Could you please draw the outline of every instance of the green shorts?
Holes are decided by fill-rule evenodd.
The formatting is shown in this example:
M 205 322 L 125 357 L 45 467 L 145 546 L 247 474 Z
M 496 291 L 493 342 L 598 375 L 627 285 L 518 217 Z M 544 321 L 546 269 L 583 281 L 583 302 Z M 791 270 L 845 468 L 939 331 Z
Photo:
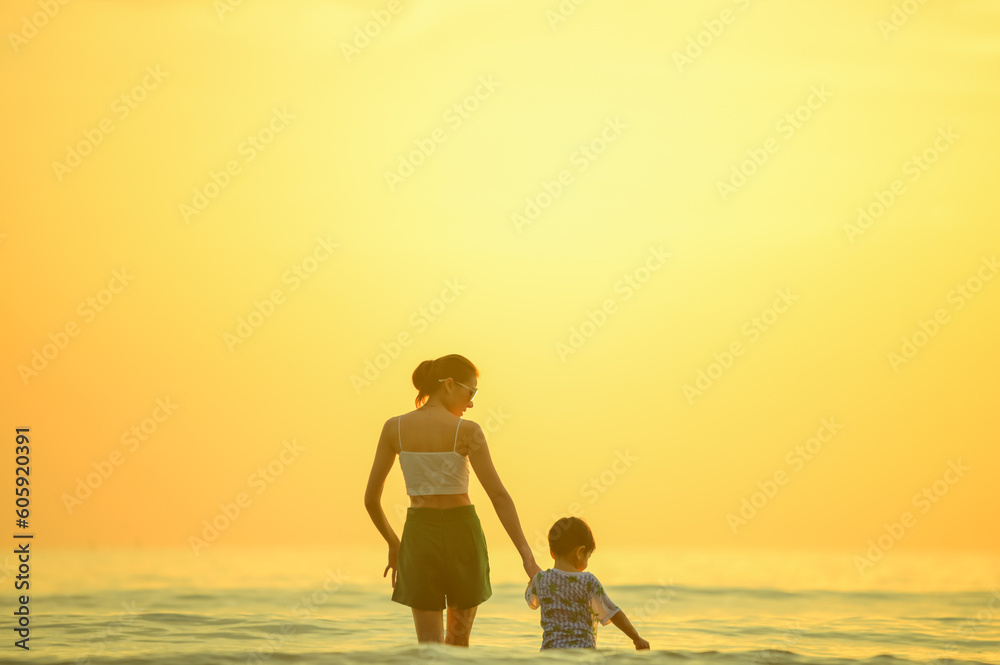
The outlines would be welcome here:
M 417 609 L 442 610 L 447 606 L 462 609 L 475 607 L 493 595 L 489 579 L 489 566 L 486 542 L 482 527 L 473 505 L 442 509 L 432 508 L 408 508 L 398 554 L 397 577 L 391 600 Z

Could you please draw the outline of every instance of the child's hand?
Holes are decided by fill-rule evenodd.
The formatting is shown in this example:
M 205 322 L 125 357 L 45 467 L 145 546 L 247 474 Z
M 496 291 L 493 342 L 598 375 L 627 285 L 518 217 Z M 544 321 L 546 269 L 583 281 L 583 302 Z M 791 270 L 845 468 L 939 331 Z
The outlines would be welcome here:
M 638 637 L 633 640 L 636 650 L 648 650 L 650 647 L 649 643 L 644 638 Z

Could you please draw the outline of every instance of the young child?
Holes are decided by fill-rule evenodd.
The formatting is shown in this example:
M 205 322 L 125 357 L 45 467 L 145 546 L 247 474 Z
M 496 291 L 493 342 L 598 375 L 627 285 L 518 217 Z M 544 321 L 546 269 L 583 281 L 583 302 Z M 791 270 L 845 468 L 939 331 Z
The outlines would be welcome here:
M 525 598 L 531 610 L 541 608 L 540 624 L 543 629 L 542 650 L 552 648 L 595 648 L 598 622 L 606 626 L 610 621 L 631 638 L 637 650 L 649 649 L 649 643 L 641 638 L 623 611 L 608 598 L 601 584 L 593 574 L 584 571 L 596 546 L 591 530 L 583 520 L 575 517 L 566 517 L 557 520 L 550 530 L 548 536 L 550 552 L 554 559 L 554 568 L 538 572 L 530 583 L 525 593 Z

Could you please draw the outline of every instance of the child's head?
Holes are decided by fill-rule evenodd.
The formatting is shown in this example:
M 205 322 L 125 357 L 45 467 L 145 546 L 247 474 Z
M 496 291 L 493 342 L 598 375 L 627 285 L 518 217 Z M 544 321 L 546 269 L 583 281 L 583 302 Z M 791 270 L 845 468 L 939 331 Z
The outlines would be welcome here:
M 575 517 L 565 517 L 556 521 L 549 531 L 548 538 L 550 549 L 550 553 L 555 559 L 562 558 L 574 563 L 580 570 L 584 569 L 590 556 L 597 547 L 592 533 L 588 525 L 582 519 Z

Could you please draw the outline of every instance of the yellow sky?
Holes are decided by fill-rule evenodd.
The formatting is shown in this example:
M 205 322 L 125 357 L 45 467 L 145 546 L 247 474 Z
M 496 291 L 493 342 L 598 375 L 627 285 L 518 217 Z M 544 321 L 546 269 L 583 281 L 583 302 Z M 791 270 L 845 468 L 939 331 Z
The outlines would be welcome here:
M 6 2 L 0 76 L 7 91 L 0 253 L 4 326 L 3 422 L 12 442 L 15 427 L 31 427 L 32 528 L 53 546 L 187 546 L 234 504 L 239 514 L 207 545 L 380 545 L 361 500 L 382 422 L 412 408 L 411 371 L 424 359 L 460 352 L 480 367 L 480 396 L 467 416 L 484 426 L 497 465 L 532 543 L 568 511 L 588 519 L 600 546 L 834 549 L 861 555 L 882 536 L 902 549 L 998 550 L 997 329 L 1000 297 L 996 198 L 998 9 L 989 2 L 928 3 L 904 21 L 889 2 L 586 3 L 562 17 L 558 2 L 242 3 L 118 3 L 77 0 L 42 21 L 39 4 Z M 505 534 L 476 482 L 471 491 L 492 548 L 506 547 Z M 398 465 L 388 479 L 383 505 L 398 531 L 406 500 Z

